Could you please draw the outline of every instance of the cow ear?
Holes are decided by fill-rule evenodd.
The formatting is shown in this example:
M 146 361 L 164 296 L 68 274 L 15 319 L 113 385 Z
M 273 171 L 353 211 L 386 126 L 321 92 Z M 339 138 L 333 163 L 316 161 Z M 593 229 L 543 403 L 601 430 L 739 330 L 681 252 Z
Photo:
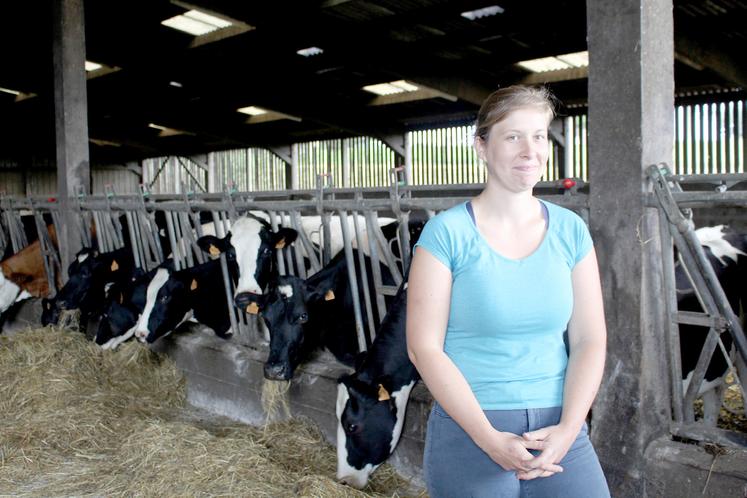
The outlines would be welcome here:
M 391 399 L 390 395 L 386 388 L 381 384 L 378 384 L 378 401 L 387 401 Z
M 299 233 L 294 229 L 285 227 L 281 227 L 278 231 L 274 233 L 272 239 L 273 245 L 276 249 L 280 249 L 286 246 L 292 244 L 296 239 Z
M 196 242 L 199 247 L 213 259 L 219 257 L 221 253 L 226 252 L 226 239 L 220 239 L 212 235 L 208 235 L 199 238 Z
M 195 291 L 198 287 L 198 283 L 196 279 L 193 278 L 191 283 L 190 288 L 191 291 Z

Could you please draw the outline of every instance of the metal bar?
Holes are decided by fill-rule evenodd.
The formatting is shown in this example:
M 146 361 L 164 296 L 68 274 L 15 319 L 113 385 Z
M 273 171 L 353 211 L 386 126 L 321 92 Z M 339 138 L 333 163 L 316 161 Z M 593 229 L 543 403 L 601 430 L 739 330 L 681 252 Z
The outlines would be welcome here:
M 682 373 L 680 349 L 679 327 L 671 318 L 667 323 L 667 350 L 669 354 L 670 363 L 673 418 L 676 422 L 684 421 L 682 382 Z M 666 292 L 665 307 L 670 318 L 677 310 L 676 287 L 674 269 L 674 256 L 672 246 L 673 242 L 669 230 L 669 224 L 665 216 L 660 213 L 658 217 L 662 251 L 663 271 L 664 288 Z
M 357 282 L 351 243 L 350 236 L 348 232 L 347 219 L 347 212 L 339 209 L 338 214 L 343 238 L 343 242 L 348 273 L 349 284 L 351 288 L 351 293 L 353 304 L 354 315 L 356 324 L 356 332 L 360 353 L 367 350 L 366 340 L 363 327 L 360 303 L 360 299 L 357 286 Z
M 375 325 L 370 294 L 368 273 L 366 267 L 364 249 L 359 242 L 362 240 L 357 212 L 353 210 L 352 214 L 354 227 L 358 249 L 358 258 L 360 269 L 359 277 L 361 282 L 364 293 L 364 303 L 366 308 L 369 331 L 369 343 L 372 343 L 376 335 L 376 327 Z
M 239 329 L 233 304 L 232 281 L 228 270 L 226 254 L 222 252 L 219 257 L 224 286 L 224 292 L 226 293 L 227 303 L 227 309 L 231 325 L 232 332 L 240 330 Z
M 382 323 L 387 310 L 383 293 L 383 284 L 380 266 L 380 262 L 377 245 L 375 238 L 371 236 L 375 227 L 379 227 L 376 219 L 378 215 L 370 211 L 365 211 L 364 215 L 367 229 L 366 237 L 368 242 L 370 258 L 371 258 L 372 275 L 376 291 L 377 314 L 379 323 Z M 371 338 L 372 342 L 375 338 L 375 334 L 372 334 Z
M 308 235 L 302 227 L 301 216 L 295 209 L 291 213 L 291 223 L 293 228 L 297 231 L 303 247 L 310 261 L 310 265 L 311 269 L 309 273 L 312 274 L 318 272 L 322 266 L 320 263 L 318 255 L 313 243 L 309 239 Z
M 282 251 L 275 251 L 278 267 L 278 271 L 280 275 L 287 275 L 286 271 L 284 259 Z M 279 227 L 277 218 L 276 214 L 274 210 L 268 210 L 268 214 L 270 218 L 271 227 L 273 231 L 277 232 Z
M 174 225 L 171 212 L 165 212 L 165 217 L 167 225 L 167 230 L 168 236 L 171 246 L 172 252 L 171 256 L 174 263 L 174 267 L 177 272 L 183 268 L 181 261 L 180 253 L 175 234 L 174 229 Z
M 128 211 L 125 215 L 127 221 L 129 237 L 131 242 L 131 249 L 134 261 L 136 267 L 142 267 L 145 266 L 141 263 L 139 247 L 141 243 L 137 237 L 135 231 L 135 224 L 133 218 L 132 213 Z

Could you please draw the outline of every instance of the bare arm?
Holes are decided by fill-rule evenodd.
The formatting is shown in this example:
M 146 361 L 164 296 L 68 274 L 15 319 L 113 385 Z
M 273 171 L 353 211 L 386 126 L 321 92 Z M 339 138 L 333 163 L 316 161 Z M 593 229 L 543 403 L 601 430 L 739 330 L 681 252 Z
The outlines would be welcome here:
M 606 329 L 601 288 L 596 256 L 593 250 L 573 268 L 572 279 L 574 302 L 573 311 L 568 325 L 569 357 L 564 388 L 564 398 L 561 419 L 558 425 L 545 428 L 525 434 L 525 438 L 543 442 L 543 453 L 537 458 L 547 462 L 557 463 L 563 458 L 577 436 L 599 388 L 604 367 L 606 346 Z M 542 474 L 536 470 L 526 474 L 520 474 L 520 478 L 532 478 Z
M 540 445 L 541 441 L 527 441 L 516 435 L 497 431 L 489 422 L 463 375 L 443 350 L 449 314 L 452 276 L 450 270 L 424 248 L 418 248 L 415 253 L 409 275 L 407 313 L 407 343 L 409 356 L 433 396 L 444 409 L 493 460 L 507 470 L 530 470 L 535 459 L 526 449 Z M 550 473 L 562 470 L 553 462 L 548 462 L 542 470 Z

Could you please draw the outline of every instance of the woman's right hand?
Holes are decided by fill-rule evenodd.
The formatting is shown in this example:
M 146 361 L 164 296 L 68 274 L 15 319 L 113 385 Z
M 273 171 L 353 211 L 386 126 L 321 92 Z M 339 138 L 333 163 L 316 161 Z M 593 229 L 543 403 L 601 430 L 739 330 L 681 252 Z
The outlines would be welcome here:
M 539 465 L 533 465 L 537 458 L 528 451 L 532 449 L 538 450 L 541 449 L 541 441 L 528 441 L 517 435 L 507 432 L 501 432 L 496 430 L 487 441 L 480 445 L 490 458 L 507 471 L 528 472 L 526 471 L 537 469 Z M 552 474 L 563 471 L 562 467 L 558 465 L 550 463 L 540 464 L 541 469 L 545 471 L 544 476 L 548 471 Z

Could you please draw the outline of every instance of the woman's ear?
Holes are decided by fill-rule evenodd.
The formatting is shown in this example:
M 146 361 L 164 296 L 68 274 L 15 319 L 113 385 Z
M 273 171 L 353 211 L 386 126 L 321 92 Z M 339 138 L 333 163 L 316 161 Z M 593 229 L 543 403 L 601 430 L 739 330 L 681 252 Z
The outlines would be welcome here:
M 479 136 L 476 136 L 474 140 L 474 146 L 476 150 L 479 159 L 486 163 L 486 140 Z

